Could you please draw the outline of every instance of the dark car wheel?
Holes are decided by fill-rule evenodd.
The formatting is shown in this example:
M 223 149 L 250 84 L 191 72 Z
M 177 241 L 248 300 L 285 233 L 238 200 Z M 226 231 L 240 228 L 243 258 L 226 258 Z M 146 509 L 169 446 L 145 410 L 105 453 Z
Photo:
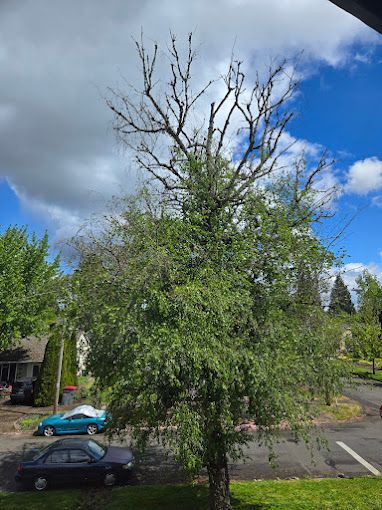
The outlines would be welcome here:
M 44 435 L 44 436 L 49 437 L 53 436 L 55 434 L 55 430 L 53 426 L 45 426 L 43 431 Z
M 103 482 L 105 487 L 111 487 L 115 485 L 117 481 L 117 477 L 115 473 L 111 472 L 106 474 L 105 474 Z
M 41 475 L 36 477 L 35 477 L 33 481 L 33 488 L 38 491 L 42 491 L 46 490 L 48 486 L 48 482 L 47 478 L 43 475 Z
M 93 435 L 97 433 L 98 432 L 98 428 L 96 424 L 89 424 L 87 427 L 87 434 L 89 435 Z

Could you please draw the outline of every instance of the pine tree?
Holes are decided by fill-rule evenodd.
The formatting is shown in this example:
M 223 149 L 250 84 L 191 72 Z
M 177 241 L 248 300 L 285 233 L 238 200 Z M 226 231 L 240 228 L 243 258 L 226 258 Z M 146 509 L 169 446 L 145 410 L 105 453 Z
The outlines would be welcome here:
M 312 270 L 307 265 L 302 262 L 299 267 L 298 271 L 296 293 L 295 297 L 297 304 L 315 306 L 322 307 L 320 292 L 318 275 Z
M 337 315 L 342 313 L 353 314 L 355 310 L 351 297 L 350 293 L 341 276 L 338 274 L 332 289 L 330 297 L 329 312 L 332 314 Z

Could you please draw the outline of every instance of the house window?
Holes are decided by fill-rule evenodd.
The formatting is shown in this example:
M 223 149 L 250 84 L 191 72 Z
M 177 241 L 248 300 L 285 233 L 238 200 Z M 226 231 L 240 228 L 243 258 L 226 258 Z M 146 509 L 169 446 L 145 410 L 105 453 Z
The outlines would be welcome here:
M 1 365 L 0 366 L 0 382 L 4 381 L 8 381 L 9 375 L 9 364 L 3 364 Z
M 16 378 L 18 379 L 25 378 L 27 375 L 27 364 L 25 363 L 21 363 L 17 365 L 17 373 Z
M 10 364 L 9 377 L 8 382 L 12 384 L 15 380 L 16 376 L 16 363 L 12 363 Z
M 38 377 L 40 369 L 40 366 L 38 365 L 33 365 L 33 377 Z

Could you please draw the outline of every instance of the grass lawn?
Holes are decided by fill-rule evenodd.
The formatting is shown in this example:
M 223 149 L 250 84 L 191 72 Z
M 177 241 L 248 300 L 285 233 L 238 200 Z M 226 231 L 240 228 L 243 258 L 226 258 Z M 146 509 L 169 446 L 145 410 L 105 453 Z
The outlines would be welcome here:
M 284 481 L 236 482 L 231 484 L 233 509 L 239 510 L 382 510 L 382 479 L 366 477 L 351 479 L 331 479 Z M 195 485 L 193 486 L 149 486 L 116 488 L 112 492 L 91 490 L 87 493 L 79 491 L 49 491 L 45 494 L 26 492 L 10 494 L 0 493 L 0 508 L 6 510 L 18 510 L 25 507 L 29 510 L 49 510 L 55 508 L 62 510 L 77 510 L 85 508 L 108 510 L 207 510 L 207 485 Z M 94 497 L 97 491 L 99 497 Z M 88 496 L 90 502 L 85 502 Z
M 32 510 L 52 510 L 56 509 L 65 510 L 77 510 L 78 506 L 80 491 L 56 491 L 52 490 L 43 494 L 41 493 L 25 491 L 26 492 L 10 493 L 0 492 L 0 510 L 19 510 L 23 509 Z
M 335 422 L 348 421 L 356 419 L 362 417 L 362 409 L 361 405 L 357 402 L 351 399 L 344 396 L 340 396 L 336 401 L 335 399 L 329 407 L 321 402 L 318 406 L 319 415 L 318 418 L 318 422 Z
M 37 429 L 38 425 L 43 419 L 47 417 L 47 415 L 36 414 L 38 415 L 33 414 L 25 417 L 18 421 L 18 426 L 22 431 L 26 431 L 30 430 L 31 431 Z
M 382 382 L 382 371 L 377 371 L 374 375 L 369 368 L 357 366 L 353 366 L 352 369 L 353 374 L 361 378 L 370 380 L 374 380 L 380 382 Z

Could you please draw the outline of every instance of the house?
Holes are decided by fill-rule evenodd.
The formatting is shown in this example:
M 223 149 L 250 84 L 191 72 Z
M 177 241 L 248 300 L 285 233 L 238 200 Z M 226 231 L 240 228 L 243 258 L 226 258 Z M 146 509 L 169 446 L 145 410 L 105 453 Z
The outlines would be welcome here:
M 48 338 L 45 337 L 39 338 L 33 336 L 20 339 L 15 346 L 4 351 L 0 352 L 0 382 L 5 381 L 12 384 L 16 380 L 27 377 L 37 377 L 39 373 L 41 365 L 43 361 Z
M 11 384 L 16 380 L 23 378 L 27 378 L 38 377 L 41 365 L 43 361 L 48 340 L 48 337 L 39 337 L 30 336 L 17 341 L 14 347 L 8 349 L 0 352 L 0 382 L 6 381 Z M 81 375 L 86 372 L 86 358 L 89 350 L 89 346 L 87 338 L 82 331 L 77 334 L 77 374 Z
M 77 375 L 83 375 L 87 373 L 87 359 L 89 352 L 89 342 L 88 338 L 83 331 L 77 333 L 76 345 L 77 343 Z

